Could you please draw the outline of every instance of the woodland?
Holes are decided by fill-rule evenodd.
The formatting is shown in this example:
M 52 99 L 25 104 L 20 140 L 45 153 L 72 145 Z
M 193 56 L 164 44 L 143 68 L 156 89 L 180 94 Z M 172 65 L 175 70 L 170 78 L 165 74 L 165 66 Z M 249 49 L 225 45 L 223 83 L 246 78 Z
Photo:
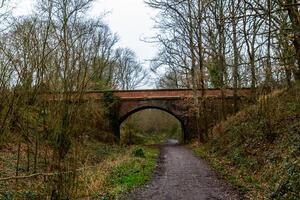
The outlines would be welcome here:
M 149 110 L 131 116 L 122 126 L 121 144 L 115 144 L 115 139 L 109 128 L 109 106 L 100 105 L 92 101 L 82 101 L 85 92 L 111 90 L 131 90 L 141 87 L 147 80 L 148 71 L 138 59 L 134 51 L 126 47 L 119 47 L 119 37 L 102 18 L 92 18 L 87 14 L 95 0 L 36 0 L 33 14 L 17 17 L 12 14 L 13 7 L 11 0 L 0 0 L 0 199 L 73 199 L 77 198 L 112 199 L 125 191 L 140 185 L 150 179 L 158 154 L 156 150 L 135 145 L 158 143 L 170 137 L 182 140 L 180 123 L 167 114 Z M 194 137 L 199 155 L 211 161 L 216 168 L 220 167 L 221 157 L 228 154 L 234 166 L 245 167 L 240 162 L 247 148 L 255 151 L 254 147 L 236 147 L 240 151 L 234 151 L 234 147 L 248 141 L 246 136 L 242 136 L 233 144 L 223 138 L 220 133 L 230 134 L 243 128 L 235 126 L 234 121 L 259 118 L 262 127 L 255 127 L 255 122 L 245 130 L 263 130 L 260 134 L 265 135 L 265 141 L 269 146 L 277 142 L 282 130 L 274 125 L 284 119 L 295 124 L 284 124 L 291 127 L 284 131 L 292 134 L 286 136 L 284 142 L 294 140 L 291 152 L 280 156 L 294 155 L 291 164 L 292 175 L 283 174 L 272 183 L 277 190 L 274 194 L 274 199 L 286 191 L 291 199 L 297 199 L 300 176 L 299 148 L 300 116 L 299 84 L 300 80 L 300 2 L 296 0 L 145 0 L 146 5 L 158 11 L 155 21 L 156 36 L 147 38 L 146 42 L 155 43 L 158 48 L 158 53 L 151 61 L 151 71 L 157 75 L 154 87 L 158 89 L 192 89 L 194 96 L 188 102 L 191 108 L 190 113 L 196 117 L 198 131 Z M 204 94 L 208 88 L 218 88 L 222 91 L 219 123 L 215 127 L 205 124 L 210 115 L 206 109 L 207 101 Z M 239 104 L 238 90 L 242 88 L 251 88 L 251 103 L 255 105 L 253 113 L 259 113 L 254 116 Z M 136 167 L 143 172 L 137 183 L 128 183 L 124 189 L 118 175 L 128 175 L 126 171 Z M 224 108 L 225 96 L 224 90 L 230 87 L 234 92 L 233 108 L 238 117 L 233 120 Z M 54 104 L 42 95 L 58 93 L 60 98 Z M 274 192 L 271 188 L 258 194 L 265 195 Z M 223 145 L 229 151 L 220 151 Z M 284 106 L 290 106 L 285 112 L 282 110 Z M 205 144 L 202 149 L 198 149 L 199 144 Z M 229 135 L 233 142 L 236 135 Z M 142 147 L 145 155 L 139 155 Z M 242 184 L 244 188 L 252 188 L 246 184 Z M 257 193 L 251 193 L 254 200 Z M 165 73 L 159 73 L 163 67 Z M 161 123 L 153 123 L 156 119 Z M 255 174 L 256 170 L 248 172 Z

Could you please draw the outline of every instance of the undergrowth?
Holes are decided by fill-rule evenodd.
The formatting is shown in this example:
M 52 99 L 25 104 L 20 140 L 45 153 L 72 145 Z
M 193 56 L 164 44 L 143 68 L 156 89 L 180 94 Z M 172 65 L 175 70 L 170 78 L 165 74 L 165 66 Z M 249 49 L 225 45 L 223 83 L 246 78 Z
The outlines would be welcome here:
M 300 88 L 296 87 L 291 90 L 283 90 L 260 98 L 256 105 L 249 107 L 232 117 L 216 126 L 213 131 L 212 141 L 204 145 L 194 145 L 196 153 L 202 157 L 210 161 L 213 167 L 218 171 L 244 194 L 245 198 L 252 199 L 288 199 L 293 200 L 300 199 Z
M 92 140 L 88 140 L 81 146 L 77 156 L 77 170 L 69 174 L 65 174 L 63 177 L 65 184 L 65 188 L 68 199 L 114 199 L 135 187 L 142 185 L 150 178 L 155 167 L 159 150 L 147 147 L 131 146 L 108 145 Z M 15 179 L 0 181 L 0 200 L 25 199 L 32 200 L 47 199 L 51 196 L 53 184 L 52 177 L 42 176 L 31 177 L 16 181 Z M 1 166 L 0 178 L 8 177 L 14 175 L 14 169 L 16 157 L 12 150 L 8 149 L 0 153 Z M 20 163 L 20 176 L 24 176 L 29 175 L 25 169 L 26 163 Z M 38 165 L 37 173 L 45 170 L 42 165 Z M 69 166 L 74 162 L 71 158 L 70 162 L 66 162 L 66 172 Z M 46 172 L 51 173 L 51 171 Z
M 156 166 L 156 160 L 158 156 L 158 149 L 148 148 L 144 148 L 143 156 L 139 153 L 137 156 L 136 152 L 140 152 L 140 148 L 138 150 L 134 150 L 133 155 L 134 155 L 134 159 L 129 160 L 115 167 L 111 172 L 107 178 L 107 182 L 109 183 L 111 189 L 109 191 L 107 195 L 108 197 L 113 198 L 121 194 L 123 194 L 137 187 L 142 185 L 146 182 L 150 180 L 153 172 Z

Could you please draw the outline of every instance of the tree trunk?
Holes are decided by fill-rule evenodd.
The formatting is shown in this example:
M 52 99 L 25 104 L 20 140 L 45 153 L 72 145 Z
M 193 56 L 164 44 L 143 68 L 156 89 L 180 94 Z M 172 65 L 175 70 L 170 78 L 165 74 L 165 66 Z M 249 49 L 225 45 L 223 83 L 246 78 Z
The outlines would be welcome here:
M 293 44 L 296 52 L 295 58 L 296 58 L 298 65 L 298 66 L 294 71 L 295 78 L 297 82 L 300 82 L 300 14 L 298 8 L 298 6 L 286 6 L 287 11 L 288 9 L 288 13 L 290 20 L 291 20 L 294 34 Z M 286 3 L 289 4 L 297 3 L 297 1 L 295 0 L 287 0 Z
M 27 166 L 26 171 L 29 172 L 30 168 L 30 145 L 28 141 L 27 144 Z
M 266 76 L 265 83 L 267 91 L 267 92 L 271 89 L 272 81 L 272 74 L 271 57 L 271 33 L 272 15 L 271 16 L 272 10 L 272 5 L 271 0 L 267 0 L 268 14 L 268 31 L 267 48 L 267 52 L 266 69 Z
M 235 113 L 238 112 L 239 108 L 238 103 L 238 85 L 239 73 L 238 71 L 239 53 L 237 45 L 238 44 L 237 37 L 237 28 L 236 15 L 235 2 L 234 0 L 230 3 L 232 3 L 232 21 L 233 37 L 232 44 L 233 42 L 234 55 L 233 74 L 233 86 L 234 94 L 233 92 L 234 104 L 234 111 Z M 238 7 L 239 5 L 239 1 L 237 6 Z
M 202 22 L 202 9 L 201 2 L 202 1 L 198 0 L 198 26 L 199 24 L 198 31 L 198 38 L 197 36 L 198 42 L 198 46 L 199 68 L 200 78 L 201 98 L 201 108 L 199 108 L 201 112 L 203 120 L 201 120 L 203 124 L 204 128 L 203 134 L 203 140 L 206 141 L 207 141 L 208 137 L 208 126 L 206 102 L 205 94 L 206 92 L 205 88 L 204 73 L 204 64 L 203 51 L 202 30 L 202 26 L 201 28 Z
M 38 151 L 38 133 L 36 133 L 35 143 L 35 147 L 34 160 L 34 172 L 37 172 L 37 165 Z
M 198 92 L 196 76 L 196 65 L 195 48 L 193 38 L 194 38 L 193 23 L 192 13 L 191 6 L 192 8 L 191 1 L 192 0 L 188 0 L 188 9 L 189 27 L 188 31 L 189 43 L 189 49 L 191 53 L 191 68 L 192 86 L 194 98 L 194 105 L 197 108 L 193 109 L 196 113 L 196 130 L 199 135 L 199 139 L 201 142 L 205 142 L 204 141 L 203 133 L 200 132 L 200 126 L 199 121 L 200 123 L 199 103 Z
M 15 173 L 16 177 L 18 177 L 19 173 L 19 166 L 20 160 L 21 146 L 21 142 L 18 143 L 17 157 L 16 170 L 16 175 Z M 18 180 L 17 178 L 16 181 L 16 185 L 17 187 Z
M 220 84 L 221 94 L 221 110 L 222 120 L 226 120 L 225 98 L 225 81 L 224 79 L 226 75 L 225 71 L 226 71 L 225 49 L 226 49 L 225 44 L 225 25 L 224 12 L 224 8 L 223 1 L 219 1 L 222 3 L 219 5 L 218 4 L 220 14 L 219 18 L 220 18 L 217 23 L 218 23 L 219 39 L 219 50 L 218 55 L 219 53 L 220 74 L 219 80 Z

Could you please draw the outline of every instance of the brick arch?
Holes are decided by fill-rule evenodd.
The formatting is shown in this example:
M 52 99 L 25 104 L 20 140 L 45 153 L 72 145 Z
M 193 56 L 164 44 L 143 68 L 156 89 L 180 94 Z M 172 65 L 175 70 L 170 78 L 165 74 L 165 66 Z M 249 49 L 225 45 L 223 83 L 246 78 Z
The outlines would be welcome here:
M 164 108 L 157 106 L 141 106 L 139 107 L 138 107 L 125 114 L 124 116 L 120 117 L 119 122 L 121 124 L 129 117 L 134 114 L 140 111 L 146 110 L 149 109 L 153 109 L 160 110 L 169 114 L 176 118 L 180 123 L 183 123 L 183 119 L 179 116 L 175 114 L 171 111 L 165 108 Z
M 127 119 L 128 117 L 137 112 L 148 109 L 156 109 L 161 110 L 168 113 L 174 117 L 180 122 L 182 131 L 183 133 L 184 141 L 186 141 L 189 136 L 188 127 L 188 122 L 187 118 L 184 114 L 184 110 L 181 105 L 183 100 L 184 99 L 180 98 L 176 97 L 177 98 L 162 98 L 140 99 L 123 99 L 120 103 L 118 121 L 118 127 L 114 127 L 118 130 L 115 130 L 119 138 L 120 132 L 120 127 L 123 121 Z
M 136 107 L 136 108 L 127 113 L 119 119 L 119 130 L 120 128 L 122 123 L 132 115 L 138 112 L 149 109 L 154 109 L 159 110 L 165 112 L 169 114 L 178 120 L 180 123 L 181 128 L 184 140 L 187 136 L 185 135 L 186 133 L 187 132 L 183 130 L 187 129 L 185 127 L 184 119 L 183 119 L 179 116 L 178 116 L 171 111 L 165 108 L 157 106 L 139 106 L 141 107 Z
M 119 109 L 119 117 L 120 121 L 121 121 L 127 117 L 132 113 L 136 112 L 136 110 L 142 110 L 146 108 L 156 108 L 167 112 L 182 120 L 182 118 L 183 110 L 181 105 L 182 103 L 182 99 L 180 98 L 153 98 L 149 99 L 122 99 L 121 102 Z
M 180 123 L 183 123 L 183 119 L 179 115 L 175 113 L 171 110 L 167 108 L 161 106 L 153 105 L 144 105 L 136 107 L 135 107 L 130 110 L 126 113 L 121 116 L 120 115 L 119 122 L 121 125 L 127 118 L 136 113 L 140 111 L 146 110 L 149 109 L 153 109 L 160 110 L 169 114 L 176 118 Z

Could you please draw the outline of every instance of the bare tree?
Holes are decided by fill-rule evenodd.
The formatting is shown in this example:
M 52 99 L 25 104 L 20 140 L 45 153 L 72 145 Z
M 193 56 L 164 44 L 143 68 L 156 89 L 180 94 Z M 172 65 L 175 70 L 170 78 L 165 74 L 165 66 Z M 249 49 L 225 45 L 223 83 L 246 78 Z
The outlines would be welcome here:
M 142 85 L 146 77 L 146 72 L 147 71 L 143 70 L 143 67 L 137 60 L 135 53 L 131 50 L 127 48 L 123 49 L 120 48 L 116 50 L 116 55 L 115 69 L 116 67 L 115 73 L 116 85 L 120 88 L 124 90 L 134 89 L 135 88 Z
M 295 57 L 297 61 L 298 68 L 295 68 L 294 71 L 295 77 L 298 82 L 300 79 L 300 17 L 299 4 L 297 0 L 285 0 L 287 1 L 280 0 L 280 4 L 288 11 L 288 15 L 292 25 L 292 32 L 294 35 L 292 40 L 296 52 L 295 53 Z

